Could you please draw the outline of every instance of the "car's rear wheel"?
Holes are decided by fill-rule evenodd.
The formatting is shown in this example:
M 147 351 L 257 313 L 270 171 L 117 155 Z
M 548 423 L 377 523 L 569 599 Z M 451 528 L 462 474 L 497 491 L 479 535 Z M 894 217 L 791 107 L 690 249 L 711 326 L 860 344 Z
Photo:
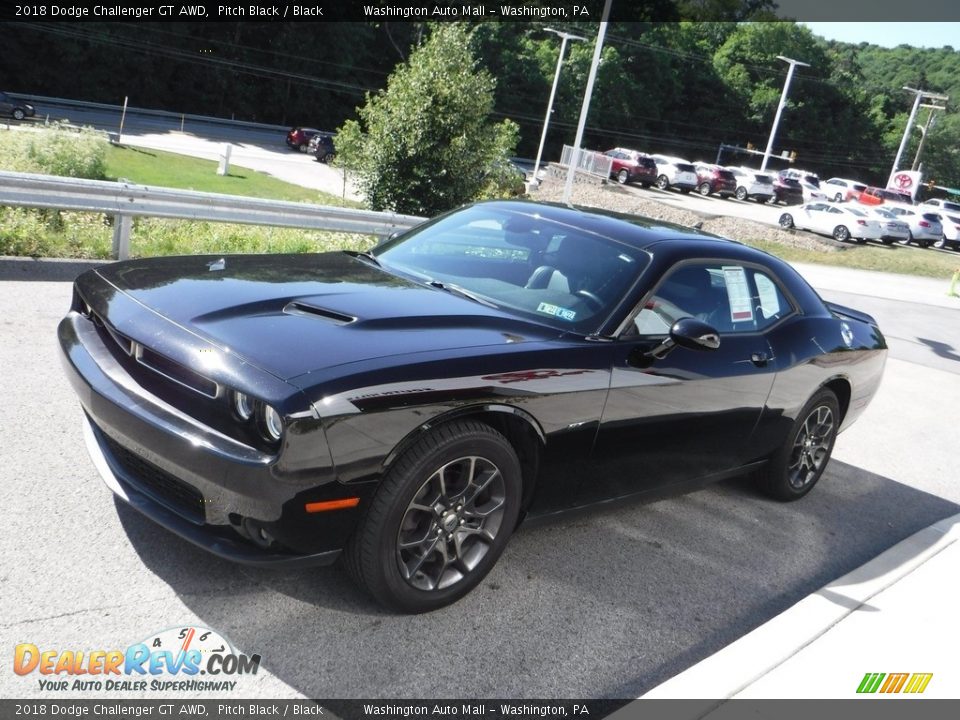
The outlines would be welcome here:
M 937 249 L 942 249 L 946 248 L 946 242 L 944 237 L 942 237 L 934 243 L 934 247 L 939 248 Z
M 791 214 L 787 213 L 783 213 L 779 219 L 779 226 L 783 229 L 788 230 L 794 227 L 794 221 Z
M 666 175 L 660 175 L 657 180 L 657 187 L 663 190 L 669 189 L 669 181 Z
M 629 179 L 629 174 L 627 170 L 621 169 L 617 174 L 617 179 L 620 184 L 626 184 Z
M 908 235 L 906 239 L 903 239 L 899 241 L 901 244 L 908 245 L 913 241 L 912 231 L 908 231 Z
M 12 113 L 12 117 L 16 120 L 20 121 L 25 118 L 25 112 L 19 108 L 15 108 Z
M 737 187 L 735 195 L 738 200 L 746 200 L 748 196 L 747 190 L 743 187 Z
M 834 197 L 834 201 L 839 203 L 843 201 L 843 197 L 841 193 L 838 192 Z
M 821 477 L 830 458 L 840 424 L 839 405 L 836 395 L 830 389 L 821 389 L 810 400 L 800 412 L 783 445 L 770 459 L 760 478 L 763 491 L 782 502 L 799 499 L 809 492 Z
M 475 587 L 491 569 L 502 552 L 517 522 L 521 493 L 521 472 L 518 457 L 507 439 L 491 427 L 475 421 L 456 421 L 436 427 L 408 449 L 388 472 L 344 551 L 345 566 L 353 578 L 383 605 L 405 612 L 418 613 L 436 609 L 454 602 Z
M 334 153 L 328 152 L 323 155 L 323 156 L 321 161 L 326 164 L 330 164 L 334 157 Z
M 849 240 L 851 236 L 849 229 L 845 226 L 839 224 L 833 231 L 832 235 L 835 240 L 843 242 Z
M 709 183 L 704 182 L 697 187 L 697 191 L 703 196 L 710 196 L 710 187 Z

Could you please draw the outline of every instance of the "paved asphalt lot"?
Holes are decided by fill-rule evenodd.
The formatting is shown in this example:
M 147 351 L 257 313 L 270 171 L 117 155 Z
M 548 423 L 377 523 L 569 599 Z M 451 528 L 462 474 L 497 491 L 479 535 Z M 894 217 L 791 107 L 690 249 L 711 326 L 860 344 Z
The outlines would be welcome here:
M 862 419 L 839 439 L 834 461 L 816 491 L 798 503 L 783 505 L 759 497 L 745 480 L 729 481 L 699 492 L 643 506 L 612 507 L 520 530 L 485 583 L 462 602 L 426 616 L 390 616 L 357 591 L 339 568 L 284 572 L 246 569 L 206 555 L 113 500 L 87 456 L 80 432 L 81 411 L 59 367 L 54 328 L 67 308 L 73 264 L 0 261 L 0 389 L 2 426 L 0 500 L 12 523 L 0 541 L 0 697 L 42 696 L 35 675 L 25 678 L 7 671 L 12 647 L 25 641 L 56 650 L 124 648 L 161 629 L 195 624 L 220 630 L 243 652 L 263 655 L 262 673 L 241 681 L 241 697 L 634 697 L 736 639 L 827 582 L 851 570 L 913 532 L 960 510 L 960 489 L 949 482 L 955 461 L 948 431 L 960 399 L 960 311 L 826 292 L 826 296 L 874 312 L 891 338 L 891 356 L 881 393 Z

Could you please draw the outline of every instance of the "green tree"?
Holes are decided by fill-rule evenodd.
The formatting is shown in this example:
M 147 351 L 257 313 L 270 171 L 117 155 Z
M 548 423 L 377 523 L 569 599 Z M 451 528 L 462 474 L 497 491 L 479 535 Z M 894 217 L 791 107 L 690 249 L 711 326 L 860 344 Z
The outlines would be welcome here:
M 493 110 L 495 81 L 489 73 L 477 69 L 467 30 L 456 24 L 436 25 L 430 37 L 410 54 L 408 61 L 394 69 L 384 90 L 368 97 L 365 105 L 358 109 L 359 121 L 348 120 L 339 130 L 336 140 L 340 162 L 357 176 L 358 185 L 372 207 L 429 216 L 490 193 L 489 183 L 501 175 L 517 142 L 517 126 L 508 120 L 495 124 L 489 119 Z

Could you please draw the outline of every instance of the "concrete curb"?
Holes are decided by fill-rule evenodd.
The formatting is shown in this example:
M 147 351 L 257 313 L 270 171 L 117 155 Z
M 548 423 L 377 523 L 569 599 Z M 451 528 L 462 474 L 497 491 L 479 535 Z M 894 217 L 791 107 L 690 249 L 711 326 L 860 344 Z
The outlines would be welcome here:
M 870 599 L 908 577 L 915 570 L 960 540 L 960 513 L 943 520 L 907 538 L 857 569 L 825 586 L 758 628 L 728 646 L 646 693 L 641 699 L 731 699 L 814 642 L 866 604 Z
M 113 262 L 112 260 L 91 260 L 23 257 L 17 256 L 0 256 L 0 281 L 10 280 L 15 281 L 67 281 L 71 282 L 80 274 L 88 270 Z

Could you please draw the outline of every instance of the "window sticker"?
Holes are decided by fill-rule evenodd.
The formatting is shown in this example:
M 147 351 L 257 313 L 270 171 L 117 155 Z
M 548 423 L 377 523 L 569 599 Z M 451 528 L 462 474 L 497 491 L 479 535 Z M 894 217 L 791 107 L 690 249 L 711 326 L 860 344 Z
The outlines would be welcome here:
M 782 311 L 781 310 L 776 285 L 766 276 L 760 273 L 754 275 L 759 297 L 761 310 L 765 318 L 770 318 Z
M 740 266 L 723 266 L 722 270 L 724 274 L 731 315 L 732 323 L 745 322 L 752 322 L 754 319 L 752 303 L 744 268 Z
M 576 316 L 576 312 L 572 310 L 544 302 L 541 302 L 537 308 L 537 311 L 543 313 L 555 316 L 568 321 L 573 321 Z

